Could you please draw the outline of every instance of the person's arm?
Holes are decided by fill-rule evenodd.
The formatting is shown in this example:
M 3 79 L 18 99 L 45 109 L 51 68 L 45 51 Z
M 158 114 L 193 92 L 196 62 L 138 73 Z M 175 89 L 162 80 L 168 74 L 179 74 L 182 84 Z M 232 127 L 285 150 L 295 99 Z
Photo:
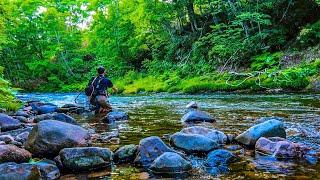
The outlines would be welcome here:
M 113 93 L 119 92 L 118 91 L 118 89 L 113 85 L 112 81 L 108 79 L 108 86 L 107 87 L 112 89 Z

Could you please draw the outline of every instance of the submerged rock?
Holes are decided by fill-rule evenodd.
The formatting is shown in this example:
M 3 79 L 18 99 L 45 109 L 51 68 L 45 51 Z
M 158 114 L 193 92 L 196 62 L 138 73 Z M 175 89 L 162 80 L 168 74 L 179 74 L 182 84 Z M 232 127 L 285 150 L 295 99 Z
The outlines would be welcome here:
M 134 162 L 144 167 L 149 167 L 154 160 L 161 155 L 166 152 L 175 152 L 175 151 L 167 146 L 159 137 L 155 136 L 150 136 L 152 137 L 148 137 L 141 140 L 140 141 L 138 148 L 138 154 Z
M 30 134 L 26 143 L 26 149 L 33 153 L 35 155 L 43 157 L 54 157 L 59 153 L 61 149 L 66 148 L 86 146 L 88 145 L 90 137 L 88 131 L 81 127 L 67 123 L 62 122 L 53 120 L 45 120 L 38 123 L 33 129 Z
M 283 122 L 276 120 L 272 119 L 274 120 L 269 120 L 254 126 L 250 128 L 241 134 L 236 137 L 235 140 L 240 143 L 249 147 L 254 147 L 257 140 L 261 137 L 281 137 L 286 138 L 286 133 Z
M 193 110 L 191 111 L 190 111 L 184 115 L 181 119 L 182 122 L 189 123 L 206 122 L 215 122 L 215 120 L 209 113 L 197 110 Z
M 219 144 L 226 144 L 228 139 L 227 140 L 227 136 L 222 132 L 217 130 L 211 129 L 205 127 L 199 126 L 195 126 L 191 127 L 185 128 L 181 130 L 182 133 L 191 134 L 195 134 L 202 135 L 213 140 L 214 141 Z
M 228 171 L 228 165 L 231 163 L 237 162 L 239 159 L 237 156 L 230 152 L 226 150 L 220 149 L 212 151 L 208 154 L 207 158 L 204 163 L 206 170 L 207 171 L 211 174 L 216 175 L 222 173 L 224 173 Z
M 22 127 L 22 125 L 19 120 L 13 118 L 5 114 L 0 113 L 0 130 L 3 131 L 8 131 L 17 129 L 21 127 Z
M 173 134 L 170 139 L 170 144 L 175 147 L 184 151 L 184 152 L 191 153 L 206 153 L 211 151 L 211 150 L 219 148 L 219 144 L 214 141 L 211 139 L 202 135 L 196 134 L 188 134 L 179 132 L 174 134 Z
M 150 167 L 151 170 L 155 173 L 165 174 L 180 173 L 185 173 L 191 170 L 192 168 L 191 162 L 190 162 L 182 157 L 182 156 L 176 153 L 172 152 L 165 152 L 154 160 Z
M 112 153 L 108 148 L 90 147 L 82 147 L 78 148 L 66 148 L 60 151 L 59 155 L 64 168 L 66 168 L 70 170 L 78 172 L 80 171 L 84 171 L 95 170 L 104 168 L 109 167 L 111 166 L 112 158 Z
M 63 105 L 61 108 L 60 107 L 58 111 L 62 113 L 73 113 L 80 114 L 84 113 L 85 109 L 84 107 L 81 107 L 74 104 L 67 104 Z
M 103 119 L 104 122 L 108 123 L 112 123 L 118 121 L 124 121 L 129 119 L 129 117 L 127 113 L 126 112 L 116 111 L 111 111 L 113 112 L 109 112 Z
M 0 145 L 0 163 L 9 162 L 14 162 L 18 163 L 27 162 L 31 159 L 31 153 L 26 150 L 16 147 L 18 146 L 10 145 Z
M 137 153 L 138 147 L 137 145 L 132 144 L 130 145 L 126 145 L 120 148 L 114 153 L 114 157 L 113 157 L 115 162 L 128 163 L 129 163 L 133 162 L 136 157 Z
M 257 142 L 255 146 L 256 151 L 266 154 L 273 155 L 274 157 L 281 158 L 298 158 L 304 156 L 309 150 L 308 148 L 300 144 L 291 142 L 291 141 L 282 138 L 276 137 L 267 138 L 261 137 Z
M 24 164 L 17 164 L 13 162 L 8 162 L 10 163 L 6 163 L 0 164 L 0 179 L 3 180 L 24 180 L 29 179 L 27 180 L 39 179 L 41 178 L 41 174 L 39 168 L 34 164 L 22 163 Z

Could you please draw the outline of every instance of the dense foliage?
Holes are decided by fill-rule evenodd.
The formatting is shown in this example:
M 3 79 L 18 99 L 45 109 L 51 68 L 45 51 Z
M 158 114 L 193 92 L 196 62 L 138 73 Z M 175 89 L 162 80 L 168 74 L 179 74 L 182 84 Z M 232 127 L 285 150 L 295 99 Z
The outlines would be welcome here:
M 16 99 L 13 94 L 12 90 L 10 87 L 10 83 L 7 81 L 3 79 L 3 72 L 4 68 L 0 66 L 0 108 L 4 108 L 6 110 L 17 110 L 21 105 L 21 103 L 17 100 Z
M 304 89 L 319 79 L 319 64 L 320 16 L 319 1 L 307 0 L 243 0 L 239 1 L 231 0 L 99 0 L 88 1 L 84 0 L 67 1 L 54 0 L 0 0 L 0 65 L 5 67 L 5 76 L 16 86 L 26 90 L 49 91 L 73 91 L 82 90 L 89 78 L 95 74 L 95 67 L 102 65 L 107 67 L 109 75 L 115 80 L 121 92 L 134 93 L 141 91 L 150 91 L 154 92 L 165 91 L 174 92 L 179 91 L 191 93 L 204 91 L 261 90 L 280 88 L 294 90 Z

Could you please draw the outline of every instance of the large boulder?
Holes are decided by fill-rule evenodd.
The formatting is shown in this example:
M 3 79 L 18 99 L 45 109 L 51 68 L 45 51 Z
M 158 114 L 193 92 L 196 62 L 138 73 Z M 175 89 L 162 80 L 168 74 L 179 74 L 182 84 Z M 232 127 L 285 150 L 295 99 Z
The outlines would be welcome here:
M 222 132 L 217 130 L 212 129 L 200 126 L 195 126 L 191 127 L 185 128 L 181 130 L 182 133 L 191 134 L 195 134 L 202 135 L 211 139 L 219 144 L 226 144 L 228 139 L 226 135 Z
M 10 163 L 6 163 L 0 164 L 0 179 L 3 180 L 30 180 L 37 179 L 37 180 L 41 178 L 41 174 L 39 168 L 34 164 L 22 163 L 24 164 L 17 164 L 13 162 L 8 162 Z
M 309 150 L 307 147 L 297 143 L 294 143 L 290 141 L 283 138 L 275 137 L 267 138 L 261 137 L 256 143 L 255 147 L 256 151 L 265 154 L 273 155 L 274 157 L 281 158 L 298 158 L 304 156 Z
M 37 112 L 39 114 L 44 114 L 56 112 L 58 111 L 58 107 L 56 105 L 49 103 L 44 104 L 40 103 L 33 103 L 32 105 L 31 103 L 32 110 Z
M 126 145 L 118 149 L 114 154 L 113 158 L 115 162 L 128 163 L 129 163 L 133 162 L 137 154 L 138 146 L 133 144 L 129 144 L 131 145 Z
M 129 117 L 127 113 L 126 112 L 116 111 L 111 111 L 113 112 L 109 112 L 103 119 L 104 122 L 111 123 L 118 121 L 124 121 L 129 119 Z
M 55 120 L 63 122 L 72 124 L 76 125 L 80 125 L 76 122 L 76 120 L 70 116 L 63 113 L 54 113 L 50 114 L 43 114 L 35 116 L 34 121 L 35 122 L 37 123 L 44 120 Z
M 112 166 L 111 165 L 113 153 L 107 148 L 89 147 L 81 147 L 79 148 L 66 148 L 60 151 L 59 155 L 62 163 L 64 167 L 70 170 L 78 172 L 81 171 L 87 171 L 100 169 L 108 167 Z
M 88 131 L 81 127 L 67 123 L 62 122 L 53 120 L 45 120 L 38 123 L 33 129 L 29 135 L 27 141 L 25 145 L 26 149 L 30 151 L 32 154 L 43 157 L 54 157 L 59 153 L 61 149 L 75 147 L 88 146 L 88 141 L 90 138 Z
M 22 128 L 22 125 L 19 120 L 13 118 L 5 114 L 1 113 L 0 114 L 0 130 L 3 131 L 8 131 L 20 128 L 21 126 Z
M 240 143 L 249 147 L 254 147 L 257 140 L 262 137 L 279 137 L 286 138 L 286 133 L 283 122 L 282 122 L 278 120 L 272 119 L 256 125 L 250 128 L 241 134 L 236 137 L 235 140 Z
M 134 162 L 144 167 L 149 167 L 154 160 L 165 152 L 175 152 L 175 151 L 167 146 L 159 137 L 155 136 L 150 136 L 152 137 L 148 137 L 141 140 L 140 141 L 138 149 L 138 154 Z
M 215 175 L 229 171 L 228 170 L 228 165 L 231 163 L 237 162 L 239 159 L 239 157 L 238 157 L 232 153 L 226 150 L 221 149 L 215 150 L 209 153 L 206 160 L 205 159 L 204 165 L 208 173 Z
M 174 134 L 173 134 L 170 139 L 170 144 L 175 147 L 184 151 L 184 152 L 191 153 L 207 153 L 214 149 L 215 149 L 219 148 L 219 144 L 214 141 L 211 139 L 202 135 L 196 134 L 188 134 L 179 132 Z
M 19 163 L 28 162 L 31 158 L 31 153 L 26 150 L 16 147 L 18 146 L 10 145 L 0 145 L 0 163 L 9 162 L 14 162 Z
M 182 122 L 189 123 L 207 122 L 215 122 L 215 120 L 209 113 L 197 110 L 193 110 L 191 111 L 190 111 L 184 115 L 181 119 Z
M 192 168 L 191 162 L 190 162 L 182 157 L 182 156 L 176 153 L 172 152 L 166 152 L 164 153 L 154 160 L 150 167 L 151 171 L 155 173 L 165 174 L 180 173 L 184 173 L 190 171 Z

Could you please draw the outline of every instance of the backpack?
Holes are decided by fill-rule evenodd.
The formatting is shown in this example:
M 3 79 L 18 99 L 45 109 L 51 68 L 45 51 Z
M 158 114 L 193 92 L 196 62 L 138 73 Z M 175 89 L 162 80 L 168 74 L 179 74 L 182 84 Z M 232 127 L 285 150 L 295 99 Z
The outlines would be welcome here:
M 103 78 L 99 78 L 99 80 L 96 86 L 98 86 L 96 87 L 94 86 L 95 82 L 98 78 L 99 77 L 95 77 L 93 81 L 85 88 L 85 92 L 86 96 L 89 96 L 91 98 L 95 93 L 95 91 L 99 85 L 101 81 Z

